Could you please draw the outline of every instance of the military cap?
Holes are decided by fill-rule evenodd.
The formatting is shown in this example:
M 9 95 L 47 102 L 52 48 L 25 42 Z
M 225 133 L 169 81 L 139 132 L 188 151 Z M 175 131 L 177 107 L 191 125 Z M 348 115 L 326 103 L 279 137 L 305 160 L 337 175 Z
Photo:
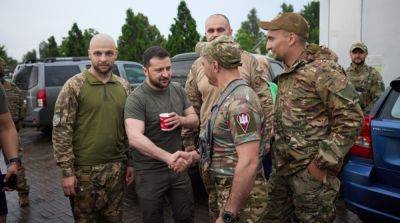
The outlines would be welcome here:
M 233 41 L 232 38 L 225 35 L 222 35 L 210 42 L 206 42 L 200 56 L 208 56 L 219 62 L 222 67 L 228 69 L 232 69 L 241 66 L 241 55 L 242 51 L 238 45 L 238 44 Z
M 306 21 L 304 17 L 297 13 L 287 12 L 289 13 L 283 13 L 278 15 L 277 17 L 270 21 L 260 21 L 259 24 L 260 27 L 265 30 L 285 30 L 285 31 L 294 33 L 306 39 L 308 38 L 309 26 L 308 22 Z
M 356 49 L 360 49 L 365 52 L 368 52 L 367 46 L 363 43 L 361 42 L 357 42 L 359 43 L 355 43 L 351 45 L 350 52 L 351 52 Z
M 198 55 L 202 55 L 202 51 L 203 51 L 206 44 L 206 42 L 198 42 L 195 47 L 195 51 Z

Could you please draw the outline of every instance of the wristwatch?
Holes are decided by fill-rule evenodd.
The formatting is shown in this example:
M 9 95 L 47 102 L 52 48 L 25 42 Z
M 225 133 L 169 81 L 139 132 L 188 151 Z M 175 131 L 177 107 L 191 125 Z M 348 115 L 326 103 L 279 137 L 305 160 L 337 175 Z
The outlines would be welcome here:
M 17 166 L 21 166 L 21 159 L 18 157 L 14 158 L 7 160 L 9 161 L 9 165 L 11 165 L 13 163 L 17 164 Z
M 232 212 L 226 211 L 224 210 L 221 215 L 222 220 L 226 223 L 234 223 L 236 219 L 236 217 Z

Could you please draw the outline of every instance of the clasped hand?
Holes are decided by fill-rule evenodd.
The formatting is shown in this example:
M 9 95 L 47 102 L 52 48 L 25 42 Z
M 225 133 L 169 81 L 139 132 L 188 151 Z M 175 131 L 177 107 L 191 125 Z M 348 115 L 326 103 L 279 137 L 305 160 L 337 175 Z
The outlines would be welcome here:
M 185 170 L 192 164 L 193 160 L 192 155 L 191 157 L 190 153 L 182 151 L 178 151 L 172 154 L 171 153 L 168 163 L 168 165 L 170 169 L 176 172 L 181 172 Z

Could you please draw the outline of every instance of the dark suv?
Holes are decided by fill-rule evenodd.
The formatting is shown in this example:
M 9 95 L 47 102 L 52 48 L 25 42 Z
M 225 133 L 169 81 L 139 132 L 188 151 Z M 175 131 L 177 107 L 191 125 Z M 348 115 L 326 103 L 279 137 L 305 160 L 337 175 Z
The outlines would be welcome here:
M 26 116 L 24 120 L 24 125 L 36 127 L 40 130 L 46 133 L 50 133 L 52 125 L 52 119 L 56 100 L 61 89 L 65 82 L 74 75 L 77 74 L 90 67 L 90 61 L 86 58 L 51 58 L 43 61 L 21 65 L 18 71 L 13 76 L 13 82 L 26 94 L 27 109 Z M 113 68 L 113 73 L 129 81 L 133 89 L 145 79 L 145 77 L 142 71 L 142 65 L 138 63 L 127 61 L 116 61 Z
M 196 53 L 194 52 L 190 52 L 188 53 L 184 53 L 176 55 L 171 59 L 172 63 L 172 81 L 178 82 L 179 83 L 183 86 L 185 86 L 186 79 L 189 72 L 193 63 L 200 56 Z M 261 57 L 265 57 L 267 60 L 269 64 L 269 78 L 275 82 L 277 76 L 278 76 L 282 73 L 283 69 L 281 62 L 275 60 L 265 56 L 263 55 L 255 54 L 253 55 L 257 57 L 255 58 Z

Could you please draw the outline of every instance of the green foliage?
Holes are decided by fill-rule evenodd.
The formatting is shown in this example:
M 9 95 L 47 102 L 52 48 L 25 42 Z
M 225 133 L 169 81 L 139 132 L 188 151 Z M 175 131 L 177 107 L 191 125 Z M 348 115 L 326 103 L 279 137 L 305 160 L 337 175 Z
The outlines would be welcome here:
M 57 44 L 55 39 L 54 36 L 52 36 L 48 38 L 47 43 L 46 41 L 42 41 L 39 45 L 39 50 L 40 58 L 58 57 L 60 55 L 59 53 Z
M 191 15 L 191 13 L 186 4 L 185 1 L 181 1 L 178 8 L 177 18 L 174 18 L 175 23 L 171 25 L 170 30 L 171 34 L 168 36 L 168 40 L 166 46 L 167 50 L 170 52 L 171 56 L 181 53 L 194 51 L 195 45 L 200 39 L 200 35 L 196 29 L 196 22 Z
M 142 62 L 142 55 L 145 50 L 149 47 L 155 45 L 164 45 L 165 39 L 160 33 L 157 27 L 153 25 L 150 25 L 147 17 L 140 13 L 135 16 L 132 9 L 127 9 L 127 16 L 125 20 L 125 23 L 122 28 L 122 35 L 119 37 L 118 42 L 119 59 L 123 60 L 127 60 L 139 62 Z
M 302 14 L 305 19 L 309 22 L 310 28 L 309 36 L 308 41 L 310 43 L 314 43 L 319 44 L 319 9 L 320 5 L 319 1 L 312 1 L 305 5 L 303 10 L 301 10 L 300 14 Z
M 62 56 L 69 57 L 87 56 L 87 51 L 85 47 L 85 43 L 83 35 L 77 24 L 78 23 L 73 23 L 72 29 L 68 32 L 68 36 L 63 38 L 63 40 L 60 47 L 60 53 Z
M 293 5 L 284 3 L 281 5 L 282 13 L 290 12 L 294 12 L 294 10 Z
M 85 46 L 85 51 L 87 52 L 88 48 L 89 50 L 90 41 L 94 35 L 99 34 L 99 32 L 94 29 L 90 28 L 89 29 L 85 29 L 83 33 L 83 37 Z
M 251 9 L 247 17 L 247 20 L 241 23 L 241 26 L 235 36 L 235 41 L 240 44 L 241 48 L 249 52 L 256 53 L 260 53 L 264 54 L 266 53 L 265 44 L 265 37 L 264 33 L 260 30 L 258 25 L 259 19 L 257 15 L 257 11 L 254 7 L 253 9 Z
M 24 53 L 23 59 L 22 59 L 24 63 L 28 62 L 29 61 L 36 61 L 37 59 L 37 54 L 35 49 L 34 49 L 30 51 L 28 51 L 25 55 Z
M 6 63 L 6 67 L 7 67 L 12 70 L 15 68 L 18 63 L 19 62 L 11 57 L 9 57 L 6 51 L 6 50 L 5 46 L 1 45 L 0 46 L 0 58 L 2 58 Z

